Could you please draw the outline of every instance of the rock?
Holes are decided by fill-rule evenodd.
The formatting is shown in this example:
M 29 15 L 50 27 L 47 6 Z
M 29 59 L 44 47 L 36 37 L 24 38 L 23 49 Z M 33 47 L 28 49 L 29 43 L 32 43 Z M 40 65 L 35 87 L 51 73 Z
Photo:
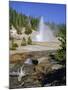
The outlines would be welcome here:
M 55 64 L 53 65 L 52 66 L 52 70 L 57 70 L 62 68 L 63 66 L 59 64 Z
M 10 63 L 18 63 L 22 61 L 23 63 L 25 61 L 28 56 L 27 53 L 18 53 L 10 55 Z

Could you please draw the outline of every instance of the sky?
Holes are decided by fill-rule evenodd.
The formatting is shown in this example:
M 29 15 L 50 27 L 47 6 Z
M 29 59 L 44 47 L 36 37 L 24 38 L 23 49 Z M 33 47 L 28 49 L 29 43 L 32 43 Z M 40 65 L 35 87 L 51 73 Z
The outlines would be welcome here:
M 18 12 L 24 14 L 28 16 L 38 17 L 43 16 L 45 22 L 47 22 L 59 24 L 65 24 L 66 22 L 66 5 L 64 4 L 52 4 L 44 3 L 40 3 L 26 2 L 12 1 L 9 2 L 9 7 L 11 7 L 17 11 Z

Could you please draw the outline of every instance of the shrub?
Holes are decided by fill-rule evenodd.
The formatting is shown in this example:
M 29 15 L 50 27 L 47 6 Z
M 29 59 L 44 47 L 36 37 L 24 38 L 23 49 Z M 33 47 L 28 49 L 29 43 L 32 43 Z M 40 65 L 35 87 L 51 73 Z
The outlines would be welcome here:
M 31 34 L 32 33 L 32 29 L 29 27 L 27 25 L 24 33 L 27 35 Z
M 12 46 L 13 47 L 18 47 L 18 44 L 17 43 L 13 43 Z
M 10 50 L 16 50 L 16 47 L 11 47 Z
M 21 45 L 22 46 L 26 46 L 26 40 L 23 36 L 23 39 Z
M 61 42 L 60 48 L 61 46 L 61 48 L 57 50 L 56 54 L 54 56 L 50 56 L 59 62 L 60 63 L 65 65 L 66 63 L 66 26 L 64 25 L 63 24 L 60 28 L 60 30 L 57 36 L 59 41 Z
M 31 45 L 32 43 L 32 41 L 30 37 L 28 37 L 28 39 L 27 44 Z
M 18 45 L 17 43 L 14 43 L 13 39 L 12 42 L 12 47 L 11 45 L 10 50 L 17 50 L 15 49 L 19 46 Z

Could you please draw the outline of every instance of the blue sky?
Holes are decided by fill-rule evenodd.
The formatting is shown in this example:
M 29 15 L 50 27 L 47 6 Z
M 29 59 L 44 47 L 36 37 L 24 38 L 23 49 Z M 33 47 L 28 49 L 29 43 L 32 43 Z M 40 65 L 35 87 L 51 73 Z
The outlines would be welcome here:
M 45 22 L 53 22 L 57 24 L 65 24 L 66 22 L 66 5 L 64 4 L 51 4 L 43 3 L 39 3 L 25 2 L 14 1 L 10 1 L 9 3 L 9 7 L 11 7 L 17 11 L 17 12 L 22 13 L 28 16 L 38 17 L 43 16 Z

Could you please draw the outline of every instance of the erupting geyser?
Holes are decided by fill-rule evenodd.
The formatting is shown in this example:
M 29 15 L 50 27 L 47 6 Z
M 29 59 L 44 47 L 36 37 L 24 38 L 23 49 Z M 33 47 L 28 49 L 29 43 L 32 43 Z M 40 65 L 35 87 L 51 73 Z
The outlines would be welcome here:
M 43 42 L 51 42 L 55 40 L 55 37 L 52 30 L 48 27 L 50 26 L 47 26 L 44 22 L 43 16 L 42 18 L 41 16 L 40 20 L 37 32 L 37 34 L 35 34 L 35 35 L 34 39 L 35 37 L 34 41 Z

